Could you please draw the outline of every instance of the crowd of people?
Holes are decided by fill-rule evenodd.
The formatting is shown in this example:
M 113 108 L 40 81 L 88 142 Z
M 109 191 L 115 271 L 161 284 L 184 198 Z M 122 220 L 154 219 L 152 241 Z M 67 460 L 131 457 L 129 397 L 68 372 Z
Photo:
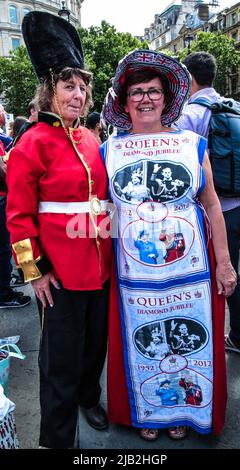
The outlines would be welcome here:
M 164 428 L 173 440 L 186 438 L 189 427 L 201 434 L 220 433 L 225 421 L 226 393 L 225 345 L 240 350 L 240 331 L 237 313 L 239 302 L 239 287 L 237 279 L 239 240 L 239 201 L 220 201 L 215 191 L 207 149 L 207 109 L 189 105 L 193 96 L 206 93 L 217 100 L 218 96 L 212 86 L 216 71 L 213 56 L 201 53 L 190 54 L 183 65 L 176 59 L 151 50 L 133 50 L 120 61 L 101 112 L 89 112 L 92 105 L 92 75 L 85 67 L 82 47 L 78 33 L 72 25 L 61 18 L 44 12 L 31 11 L 23 19 L 23 37 L 39 82 L 35 95 L 28 108 L 28 118 L 21 116 L 15 117 L 10 136 L 0 132 L 0 190 L 1 224 L 0 247 L 0 308 L 28 305 L 31 299 L 11 287 L 26 282 L 31 282 L 38 304 L 42 331 L 39 355 L 41 418 L 39 448 L 74 448 L 79 405 L 89 425 L 98 430 L 107 430 L 109 422 L 137 428 L 142 439 L 155 441 Z M 101 390 L 100 381 L 108 344 L 108 413 L 100 404 Z M 229 303 L 231 328 L 228 338 L 224 337 L 225 297 Z M 103 122 L 118 130 L 106 139 Z M 0 106 L 0 125 L 5 126 L 5 110 Z M 18 267 L 21 277 L 12 273 L 12 263 Z M 130 145 L 143 150 L 129 155 Z M 80 117 L 86 119 L 86 126 L 82 126 Z M 206 361 L 209 367 L 199 367 Z

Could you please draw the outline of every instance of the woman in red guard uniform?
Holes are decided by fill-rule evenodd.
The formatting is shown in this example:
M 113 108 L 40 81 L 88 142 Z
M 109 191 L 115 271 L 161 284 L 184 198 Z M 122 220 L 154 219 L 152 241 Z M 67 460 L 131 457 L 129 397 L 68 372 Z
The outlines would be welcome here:
M 104 165 L 99 154 L 99 145 L 89 130 L 80 126 L 80 115 L 86 114 L 91 100 L 90 73 L 84 70 L 83 53 L 79 37 L 73 26 L 63 19 L 44 12 L 33 11 L 25 16 L 23 22 L 23 34 L 30 58 L 40 83 L 35 97 L 39 107 L 38 123 L 23 133 L 10 153 L 8 162 L 7 179 L 9 190 L 7 213 L 12 246 L 17 265 L 21 270 L 25 280 L 31 282 L 42 309 L 42 336 L 39 356 L 41 421 L 39 446 L 43 448 L 73 448 L 78 416 L 78 406 L 80 405 L 89 424 L 97 430 L 107 429 L 108 423 L 106 413 L 99 403 L 101 391 L 99 381 L 105 359 L 107 339 L 108 284 L 110 268 L 111 242 L 109 235 L 109 205 L 107 199 L 107 178 Z

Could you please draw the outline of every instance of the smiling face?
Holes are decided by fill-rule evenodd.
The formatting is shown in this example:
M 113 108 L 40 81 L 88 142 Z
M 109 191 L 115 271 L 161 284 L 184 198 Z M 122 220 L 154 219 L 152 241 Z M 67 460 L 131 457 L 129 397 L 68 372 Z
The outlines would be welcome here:
M 161 121 L 160 117 L 164 108 L 164 95 L 160 93 L 158 100 L 153 100 L 149 97 L 147 93 L 144 94 L 141 101 L 137 102 L 133 101 L 132 96 L 128 96 L 130 95 L 136 90 L 148 91 L 153 90 L 162 90 L 162 83 L 159 77 L 157 77 L 147 82 L 143 82 L 132 85 L 130 85 L 127 91 L 127 99 L 125 107 L 125 111 L 129 113 L 132 124 L 132 129 L 134 133 L 151 132 L 159 132 L 162 128 Z
M 56 93 L 57 101 L 55 97 L 52 98 L 51 109 L 53 113 L 59 114 L 59 109 L 66 127 L 71 127 L 73 123 L 81 114 L 83 109 L 86 102 L 87 94 L 87 87 L 84 81 L 81 77 L 75 75 L 64 82 L 61 78 L 56 84 Z
M 136 175 L 133 174 L 131 178 L 133 185 L 140 185 L 141 181 L 141 178 L 140 178 Z

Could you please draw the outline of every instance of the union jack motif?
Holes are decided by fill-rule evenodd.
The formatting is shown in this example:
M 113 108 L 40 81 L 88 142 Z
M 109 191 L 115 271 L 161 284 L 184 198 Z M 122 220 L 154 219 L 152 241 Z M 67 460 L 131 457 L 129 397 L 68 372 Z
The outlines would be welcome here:
M 131 122 L 129 117 L 118 98 L 119 92 L 129 75 L 139 70 L 146 68 L 150 68 L 165 76 L 168 81 L 169 87 L 170 103 L 164 108 L 161 118 L 162 125 L 168 125 L 177 120 L 179 116 L 185 100 L 188 96 L 190 85 L 189 76 L 187 71 L 176 59 L 154 51 L 142 50 L 135 50 L 126 55 L 119 63 L 113 80 L 111 92 L 107 95 L 103 110 L 103 114 L 104 118 L 107 122 L 120 129 L 127 130 L 131 129 Z

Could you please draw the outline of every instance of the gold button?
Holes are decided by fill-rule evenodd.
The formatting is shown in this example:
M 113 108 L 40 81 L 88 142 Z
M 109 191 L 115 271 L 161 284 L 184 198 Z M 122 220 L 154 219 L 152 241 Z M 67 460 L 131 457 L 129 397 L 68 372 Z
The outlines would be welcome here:
M 90 204 L 90 209 L 92 214 L 94 215 L 98 215 L 100 214 L 102 210 L 101 208 L 101 204 L 100 200 L 96 197 L 95 197 L 91 199 Z

